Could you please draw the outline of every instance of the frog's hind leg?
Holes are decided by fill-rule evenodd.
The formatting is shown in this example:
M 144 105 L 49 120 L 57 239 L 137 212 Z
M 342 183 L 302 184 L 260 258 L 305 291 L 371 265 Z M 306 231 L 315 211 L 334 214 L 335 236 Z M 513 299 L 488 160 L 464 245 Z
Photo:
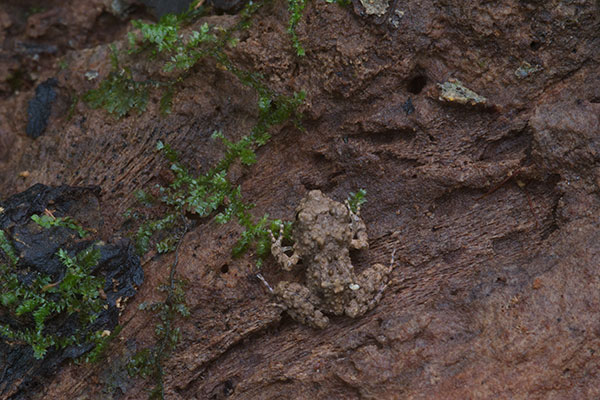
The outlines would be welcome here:
M 351 298 L 345 308 L 345 314 L 350 317 L 354 318 L 362 315 L 376 306 L 381 299 L 384 291 L 387 286 L 389 276 L 393 268 L 394 259 L 392 254 L 392 259 L 389 266 L 385 266 L 381 264 L 376 264 L 364 271 L 356 277 L 356 282 L 350 285 L 350 292 Z
M 329 319 L 318 308 L 320 303 L 319 298 L 310 291 L 307 287 L 297 283 L 282 281 L 276 287 L 274 293 L 279 300 L 283 302 L 287 309 L 287 311 L 293 319 L 301 323 L 309 325 L 315 328 L 323 329 L 328 325 Z

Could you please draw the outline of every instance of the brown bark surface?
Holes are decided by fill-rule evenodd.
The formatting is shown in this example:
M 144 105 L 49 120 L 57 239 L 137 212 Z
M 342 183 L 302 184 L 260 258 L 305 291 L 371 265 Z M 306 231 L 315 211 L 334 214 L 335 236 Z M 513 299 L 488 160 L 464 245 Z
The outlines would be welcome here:
M 252 214 L 292 220 L 295 207 L 308 190 L 319 189 L 339 202 L 361 187 L 367 190 L 368 202 L 361 211 L 370 237 L 370 250 L 353 255 L 358 270 L 376 262 L 387 263 L 395 249 L 397 262 L 380 305 L 361 318 L 333 317 L 328 328 L 320 331 L 299 324 L 284 314 L 258 279 L 251 255 L 235 260 L 230 255 L 241 228 L 235 223 L 220 225 L 208 218 L 186 235 L 179 251 L 178 277 L 187 281 L 186 298 L 192 316 L 177 321 L 183 336 L 164 367 L 166 399 L 591 399 L 600 397 L 600 24 L 600 4 L 596 1 L 391 1 L 384 16 L 367 16 L 360 2 L 345 8 L 319 0 L 308 2 L 297 31 L 307 56 L 297 58 L 287 33 L 287 2 L 277 0 L 263 7 L 230 56 L 239 67 L 264 74 L 270 87 L 279 92 L 307 91 L 302 131 L 289 122 L 272 130 L 272 139 L 259 151 L 256 165 L 232 169 L 229 177 L 242 187 L 244 199 L 257 205 Z M 172 114 L 160 116 L 156 96 L 141 116 L 134 112 L 120 120 L 79 102 L 69 120 L 70 96 L 92 89 L 110 70 L 108 43 L 122 40 L 128 24 L 111 13 L 110 1 L 71 2 L 55 0 L 43 12 L 26 17 L 27 2 L 8 1 L 0 7 L 0 179 L 3 198 L 37 183 L 102 186 L 103 237 L 126 236 L 123 212 L 134 203 L 133 191 L 162 183 L 168 164 L 154 149 L 158 138 L 170 144 L 194 172 L 207 171 L 225 150 L 209 136 L 217 129 L 233 140 L 247 134 L 257 119 L 256 94 L 209 59 L 196 66 L 175 95 Z M 174 255 L 144 258 L 145 282 L 121 317 L 122 332 L 110 347 L 107 359 L 99 365 L 65 365 L 34 398 L 57 399 L 145 399 L 152 382 L 129 378 L 124 366 L 134 350 L 153 344 L 155 319 L 151 313 L 138 310 L 138 304 L 162 298 L 156 287 L 165 280 Z M 37 84 L 56 76 L 59 96 L 44 135 L 35 140 L 26 136 L 27 104 Z M 438 84 L 454 78 L 487 100 L 485 107 L 442 101 Z M 284 274 L 270 258 L 260 271 L 270 283 L 304 277 L 302 268 Z M 135 64 L 141 74 L 160 74 L 161 66 L 143 58 Z M 32 55 L 21 51 L 23 42 L 55 46 L 53 50 Z M 233 24 L 235 15 L 206 17 L 194 23 Z M 98 70 L 100 78 L 89 82 L 83 74 Z

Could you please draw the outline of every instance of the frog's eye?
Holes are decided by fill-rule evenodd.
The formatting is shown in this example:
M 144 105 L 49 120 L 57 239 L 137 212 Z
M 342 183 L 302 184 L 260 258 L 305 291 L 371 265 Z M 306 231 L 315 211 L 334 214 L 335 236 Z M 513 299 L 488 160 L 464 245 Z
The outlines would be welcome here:
M 296 213 L 295 220 L 301 223 L 308 223 L 310 220 L 310 214 L 302 211 Z

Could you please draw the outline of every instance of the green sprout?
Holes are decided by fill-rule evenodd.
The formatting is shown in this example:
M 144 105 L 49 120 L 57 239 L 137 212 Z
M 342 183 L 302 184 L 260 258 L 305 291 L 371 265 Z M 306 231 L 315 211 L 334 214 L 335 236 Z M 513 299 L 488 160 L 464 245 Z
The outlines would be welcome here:
M 363 189 L 359 189 L 356 193 L 352 192 L 350 193 L 348 198 L 347 200 L 349 205 L 352 212 L 356 213 L 357 211 L 362 205 L 363 204 L 367 202 L 366 197 L 367 192 Z

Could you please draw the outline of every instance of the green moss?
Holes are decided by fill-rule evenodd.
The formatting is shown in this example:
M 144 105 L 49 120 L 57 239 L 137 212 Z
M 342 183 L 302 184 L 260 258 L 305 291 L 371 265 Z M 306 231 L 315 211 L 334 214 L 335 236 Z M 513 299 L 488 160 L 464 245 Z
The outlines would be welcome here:
M 306 55 L 305 50 L 299 40 L 296 32 L 296 28 L 298 24 L 302 18 L 305 5 L 305 0 L 288 0 L 288 9 L 290 16 L 288 22 L 288 33 L 292 42 L 292 44 L 295 50 L 297 55 L 301 57 Z M 328 3 L 334 3 L 344 7 L 351 4 L 351 0 L 324 0 Z
M 171 267 L 170 279 L 168 284 L 159 287 L 160 291 L 166 293 L 165 301 L 152 303 L 142 303 L 138 309 L 151 311 L 159 318 L 159 322 L 155 327 L 155 334 L 157 338 L 157 342 L 154 346 L 142 349 L 132 356 L 127 366 L 127 370 L 130 376 L 135 377 L 150 378 L 154 385 L 150 392 L 149 399 L 164 399 L 163 369 L 162 365 L 176 346 L 181 336 L 180 329 L 174 326 L 175 317 L 189 317 L 189 312 L 185 300 L 184 282 L 174 279 L 176 261 Z
M 41 216 L 34 213 L 31 217 L 32 220 L 42 227 L 47 229 L 53 227 L 62 226 L 73 230 L 77 232 L 80 238 L 85 238 L 88 234 L 88 232 L 80 226 L 78 222 L 71 218 L 67 216 L 63 217 L 54 217 L 45 214 Z
M 139 20 L 132 21 L 132 25 L 140 31 L 141 35 L 141 41 L 138 40 L 134 32 L 130 32 L 128 35 L 131 53 L 139 52 L 145 49 L 149 49 L 155 57 L 161 52 L 174 50 L 178 41 L 180 40 L 179 36 L 180 22 L 177 16 L 172 14 L 167 14 L 160 19 L 158 23 L 145 23 Z
M 139 32 L 129 32 L 130 53 L 138 53 L 146 51 L 154 58 L 162 54 L 168 55 L 168 60 L 163 68 L 166 72 L 176 69 L 187 71 L 201 59 L 208 55 L 218 40 L 215 34 L 210 33 L 211 27 L 206 23 L 200 26 L 200 30 L 193 31 L 185 37 L 180 32 L 182 17 L 175 15 L 169 14 L 162 17 L 157 24 L 135 21 L 131 22 L 135 28 L 139 29 Z
M 90 351 L 82 356 L 78 361 L 82 361 L 90 363 L 97 363 L 106 356 L 106 350 L 113 339 L 117 337 L 122 330 L 122 326 L 116 326 L 114 330 L 107 335 L 108 331 L 98 331 L 94 332 L 91 338 L 91 342 L 95 343 L 95 347 Z
M 135 190 L 134 195 L 137 201 L 144 205 L 144 206 L 149 207 L 156 205 L 157 201 L 157 199 L 152 195 L 140 189 L 140 190 Z
M 351 0 L 324 0 L 328 3 L 332 4 L 334 3 L 339 5 L 340 6 L 344 7 L 348 6 L 352 4 Z
M 26 343 L 30 345 L 36 358 L 42 359 L 49 348 L 53 347 L 61 349 L 69 346 L 90 343 L 100 344 L 106 339 L 103 331 L 89 331 L 88 327 L 96 320 L 105 303 L 99 295 L 105 280 L 100 276 L 95 276 L 90 273 L 98 262 L 101 253 L 96 247 L 91 246 L 72 257 L 62 248 L 57 252 L 57 256 L 66 268 L 64 276 L 60 281 L 52 282 L 51 277 L 37 272 L 26 284 L 16 268 L 17 258 L 5 231 L 0 231 L 0 247 L 6 262 L 0 265 L 0 304 L 10 314 L 24 322 L 20 325 L 0 324 L 0 334 L 6 340 Z M 46 322 L 56 318 L 65 318 L 75 314 L 78 318 L 81 329 L 68 334 L 47 333 Z
M 100 86 L 96 89 L 90 90 L 81 97 L 92 108 L 102 108 L 119 118 L 129 113 L 130 110 L 135 109 L 139 113 L 145 112 L 147 106 L 149 93 L 149 88 L 152 83 L 148 81 L 141 82 L 133 80 L 131 70 L 126 67 L 120 67 L 118 59 L 118 52 L 114 44 L 111 48 L 111 55 L 112 69 L 107 78 L 101 82 Z
M 232 251 L 235 257 L 253 249 L 258 265 L 270 254 L 271 232 L 277 233 L 282 221 L 269 219 L 267 215 L 255 219 L 250 210 L 255 206 L 244 202 L 240 187 L 232 184 L 227 178 L 230 165 L 239 161 L 243 166 L 256 163 L 256 150 L 268 142 L 271 128 L 292 119 L 299 128 L 300 115 L 296 111 L 306 98 L 304 92 L 294 93 L 290 96 L 274 92 L 268 87 L 260 74 L 239 69 L 229 58 L 225 50 L 238 44 L 234 33 L 250 26 L 252 17 L 264 2 L 249 2 L 241 12 L 239 22 L 228 30 L 202 23 L 198 30 L 183 35 L 181 29 L 200 13 L 192 10 L 184 15 L 163 17 L 158 24 L 149 24 L 139 21 L 133 23 L 137 30 L 129 35 L 129 53 L 164 60 L 164 70 L 171 73 L 172 79 L 153 85 L 164 90 L 160 109 L 169 109 L 177 88 L 192 68 L 203 58 L 210 57 L 245 85 L 255 90 L 258 95 L 258 121 L 251 131 L 237 141 L 230 140 L 221 132 L 214 132 L 215 145 L 225 146 L 225 155 L 207 173 L 197 176 L 192 174 L 169 145 L 159 141 L 156 147 L 169 162 L 176 179 L 167 186 L 159 188 L 159 196 L 155 199 L 141 191 L 136 193 L 136 199 L 146 207 L 160 205 L 165 211 L 157 218 L 144 221 L 137 230 L 136 241 L 138 251 L 143 254 L 154 244 L 158 253 L 175 252 L 175 261 L 171 267 L 168 284 L 160 288 L 167 293 L 164 302 L 144 304 L 141 308 L 156 313 L 160 321 L 156 327 L 157 345 L 137 352 L 129 364 L 129 374 L 150 378 L 155 384 L 150 397 L 164 398 L 162 363 L 178 342 L 179 332 L 174 326 L 175 317 L 188 315 L 182 285 L 175 278 L 179 244 L 189 228 L 190 219 L 197 220 L 213 216 L 217 223 L 238 222 L 244 229 Z M 124 91 L 125 97 L 136 98 L 138 92 L 150 88 L 146 83 L 132 82 L 129 69 L 119 66 L 117 55 L 113 51 L 113 71 L 109 77 L 117 83 L 112 84 L 103 82 L 92 97 L 92 105 L 98 105 L 118 116 L 123 116 L 132 109 L 137 109 L 135 100 L 122 105 L 110 97 Z M 289 235 L 291 224 L 285 223 L 285 234 Z M 147 92 L 143 92 L 141 98 L 147 98 Z M 140 215 L 130 211 L 127 215 Z
M 259 119 L 250 134 L 235 142 L 230 141 L 220 132 L 214 132 L 212 138 L 220 141 L 226 148 L 225 154 L 221 160 L 205 174 L 197 177 L 192 175 L 180 160 L 177 154 L 167 143 L 157 142 L 157 148 L 171 164 L 170 169 L 175 175 L 174 181 L 166 187 L 160 187 L 160 201 L 171 209 L 166 215 L 158 219 L 144 222 L 139 228 L 136 241 L 139 253 L 145 253 L 153 236 L 159 231 L 171 231 L 179 229 L 182 221 L 177 215 L 193 214 L 201 218 L 216 213 L 215 218 L 218 223 L 227 223 L 234 217 L 246 230 L 232 252 L 237 256 L 242 254 L 255 243 L 258 249 L 264 249 L 269 238 L 266 220 L 260 219 L 254 223 L 249 211 L 253 206 L 242 201 L 241 189 L 232 185 L 227 179 L 227 173 L 232 163 L 238 160 L 244 165 L 250 165 L 256 162 L 256 150 L 267 143 L 270 137 L 269 130 L 272 126 L 280 124 L 294 117 L 299 118 L 296 114 L 297 107 L 304 101 L 304 92 L 296 93 L 292 96 L 277 95 L 264 86 L 258 76 L 240 71 L 231 66 L 231 70 L 246 84 L 256 89 L 259 93 Z M 176 245 L 168 232 L 165 238 L 157 243 L 157 251 L 161 253 L 172 251 Z M 265 251 L 258 251 L 259 259 L 266 256 Z
M 357 212 L 357 211 L 362 205 L 363 204 L 367 202 L 366 197 L 367 192 L 363 189 L 359 189 L 356 193 L 352 192 L 350 193 L 348 198 L 347 200 L 351 210 L 355 213 Z
M 157 220 L 150 220 L 143 223 L 139 228 L 136 237 L 136 247 L 139 254 L 143 254 L 147 252 L 149 248 L 150 241 L 156 232 L 168 230 L 175 226 L 175 222 L 177 217 L 175 213 L 169 213 L 169 214 Z
M 290 17 L 288 27 L 288 32 L 291 38 L 294 47 L 298 56 L 305 56 L 305 51 L 298 38 L 296 32 L 296 27 L 302 16 L 303 11 L 305 6 L 305 0 L 288 0 L 288 8 L 290 13 Z
M 202 13 L 195 9 L 179 15 L 164 15 L 156 25 L 137 20 L 131 23 L 138 30 L 128 33 L 129 54 L 145 54 L 152 59 L 160 57 L 165 60 L 163 69 L 167 72 L 177 71 L 180 75 L 165 81 L 152 80 L 138 81 L 133 80 L 130 68 L 126 66 L 120 66 L 117 49 L 113 45 L 111 55 L 112 69 L 109 75 L 97 89 L 90 90 L 82 98 L 91 108 L 103 108 L 120 119 L 134 109 L 140 113 L 146 110 L 150 88 L 162 88 L 160 109 L 163 114 L 169 113 L 177 85 L 182 81 L 185 74 L 203 58 L 211 57 L 236 76 L 243 83 L 255 89 L 263 101 L 273 101 L 273 94 L 263 85 L 261 75 L 238 69 L 233 65 L 224 51 L 227 47 L 234 47 L 238 40 L 233 34 L 250 26 L 252 17 L 264 2 L 249 2 L 240 13 L 240 21 L 230 29 L 202 24 L 199 29 L 183 36 L 181 28 Z M 289 0 L 290 13 L 289 32 L 298 55 L 304 55 L 304 50 L 298 40 L 295 30 L 297 24 L 301 18 L 305 0 Z
M 4 231 L 0 229 L 0 248 L 3 252 L 5 257 L 7 258 L 10 265 L 13 266 L 19 261 L 14 250 Z
M 75 111 L 80 99 L 80 96 L 78 95 L 74 95 L 73 97 L 72 95 L 71 103 L 68 110 L 66 118 L 67 121 L 71 121 L 72 118 L 75 112 Z
M 237 39 L 233 38 L 232 33 L 248 27 L 250 18 L 259 8 L 260 4 L 249 3 L 241 13 L 242 18 L 238 24 L 228 30 L 203 24 L 201 28 L 183 36 L 180 29 L 202 13 L 201 8 L 190 9 L 185 13 L 178 15 L 169 14 L 162 17 L 158 23 L 147 23 L 137 20 L 131 23 L 138 30 L 128 33 L 129 54 L 146 54 L 150 59 L 165 58 L 163 69 L 168 72 L 177 70 L 180 75 L 163 81 L 153 80 L 135 81 L 129 66 L 120 66 L 118 54 L 115 45 L 111 46 L 111 59 L 112 69 L 107 78 L 101 82 L 97 89 L 92 89 L 81 97 L 92 108 L 102 108 L 119 118 L 125 116 L 132 110 L 142 113 L 146 110 L 151 89 L 161 89 L 160 110 L 162 114 L 169 114 L 177 85 L 183 80 L 183 75 L 202 59 L 209 56 L 221 61 L 227 58 L 223 51 L 227 47 L 235 46 Z

